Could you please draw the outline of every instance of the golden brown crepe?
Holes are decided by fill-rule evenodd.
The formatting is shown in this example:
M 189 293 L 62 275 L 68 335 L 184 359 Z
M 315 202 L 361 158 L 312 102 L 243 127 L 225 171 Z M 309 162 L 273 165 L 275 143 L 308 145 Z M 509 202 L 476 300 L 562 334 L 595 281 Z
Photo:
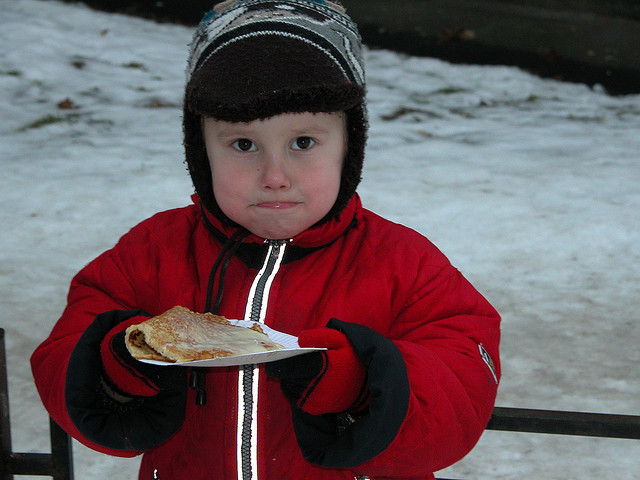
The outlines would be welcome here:
M 283 349 L 283 347 L 269 339 L 257 322 L 250 328 L 232 325 L 226 318 L 209 313 L 199 314 L 181 306 L 177 306 L 140 324 L 131 326 L 126 330 L 125 341 L 127 348 L 133 357 L 140 360 L 156 360 L 168 362 L 183 362 L 265 352 L 271 350 Z

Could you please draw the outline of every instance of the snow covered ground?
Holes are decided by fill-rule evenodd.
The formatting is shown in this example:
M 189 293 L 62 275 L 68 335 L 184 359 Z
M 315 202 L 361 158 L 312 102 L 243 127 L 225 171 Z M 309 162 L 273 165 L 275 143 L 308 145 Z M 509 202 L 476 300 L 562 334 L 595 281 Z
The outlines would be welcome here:
M 367 51 L 371 135 L 361 193 L 368 208 L 417 229 L 432 239 L 503 314 L 502 358 L 504 374 L 497 404 L 505 406 L 640 414 L 640 143 L 640 96 L 610 97 L 597 88 L 540 79 L 515 68 L 452 65 L 438 60 L 403 56 L 387 51 Z M 48 449 L 47 416 L 37 397 L 28 362 L 32 350 L 43 340 L 62 311 L 70 277 L 138 221 L 160 210 L 188 203 L 192 187 L 182 160 L 180 109 L 185 61 L 191 29 L 89 10 L 81 6 L 41 0 L 0 0 L 0 225 L 0 326 L 6 329 L 14 451 L 42 452 Z M 640 441 L 561 437 L 488 431 L 468 458 L 439 475 L 466 479 L 640 479 Z M 138 460 L 113 459 L 90 451 L 74 442 L 76 479 L 135 478 Z

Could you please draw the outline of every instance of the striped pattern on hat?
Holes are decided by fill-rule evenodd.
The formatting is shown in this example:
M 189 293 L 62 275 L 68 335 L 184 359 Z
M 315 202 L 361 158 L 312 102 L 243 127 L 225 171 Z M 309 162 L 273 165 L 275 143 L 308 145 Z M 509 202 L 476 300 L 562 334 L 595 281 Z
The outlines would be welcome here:
M 360 36 L 356 26 L 349 17 L 345 15 L 341 7 L 323 1 L 305 0 L 236 0 L 220 4 L 205 16 L 200 23 L 191 46 L 187 70 L 187 80 L 211 57 L 230 44 L 244 40 L 250 37 L 279 36 L 299 40 L 315 47 L 329 57 L 341 71 L 348 82 L 363 86 L 365 82 Z

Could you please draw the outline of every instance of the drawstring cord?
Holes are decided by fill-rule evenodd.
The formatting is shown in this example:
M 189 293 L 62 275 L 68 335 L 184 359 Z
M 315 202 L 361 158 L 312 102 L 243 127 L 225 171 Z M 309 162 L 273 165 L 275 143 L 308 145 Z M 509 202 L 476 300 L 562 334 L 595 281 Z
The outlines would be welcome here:
M 227 241 L 223 247 L 211 271 L 207 293 L 207 303 L 205 307 L 205 311 L 217 314 L 219 309 L 222 298 L 224 286 L 224 280 L 228 265 L 242 243 L 250 233 L 246 230 L 240 229 L 233 234 Z M 215 301 L 211 309 L 211 297 L 214 281 L 215 272 L 221 264 L 222 262 L 222 267 L 219 275 L 218 288 Z
M 189 388 L 193 389 L 197 389 L 195 403 L 199 406 L 204 406 L 206 403 L 206 393 L 205 389 L 206 377 L 205 378 L 206 373 L 203 368 L 200 372 L 200 368 L 192 367 L 191 372 L 189 379 Z
M 211 270 L 208 282 L 205 311 L 217 314 L 222 299 L 224 287 L 224 280 L 228 265 L 242 243 L 250 233 L 243 229 L 239 229 L 225 242 Z M 189 387 L 197 390 L 195 403 L 201 407 L 206 404 L 206 393 L 205 389 L 206 377 L 206 369 L 192 368 L 189 380 Z M 215 300 L 212 307 L 211 303 L 216 274 L 220 270 L 218 278 L 218 287 Z

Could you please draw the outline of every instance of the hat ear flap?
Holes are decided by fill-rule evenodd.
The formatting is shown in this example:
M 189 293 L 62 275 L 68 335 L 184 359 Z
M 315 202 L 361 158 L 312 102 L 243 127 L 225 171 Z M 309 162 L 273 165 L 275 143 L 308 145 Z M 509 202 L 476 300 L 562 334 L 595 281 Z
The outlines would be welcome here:
M 213 191 L 211 171 L 202 128 L 202 116 L 192 112 L 185 106 L 183 114 L 183 125 L 185 158 L 185 162 L 193 183 L 196 192 L 202 205 L 211 213 L 222 220 L 226 220 L 226 217 L 217 204 Z
M 341 212 L 347 205 L 355 193 L 362 177 L 362 173 L 367 136 L 368 126 L 365 107 L 363 103 L 345 110 L 347 126 L 347 149 L 344 160 L 341 176 L 341 184 L 337 199 L 332 208 L 328 213 L 319 223 L 323 223 L 333 218 Z

